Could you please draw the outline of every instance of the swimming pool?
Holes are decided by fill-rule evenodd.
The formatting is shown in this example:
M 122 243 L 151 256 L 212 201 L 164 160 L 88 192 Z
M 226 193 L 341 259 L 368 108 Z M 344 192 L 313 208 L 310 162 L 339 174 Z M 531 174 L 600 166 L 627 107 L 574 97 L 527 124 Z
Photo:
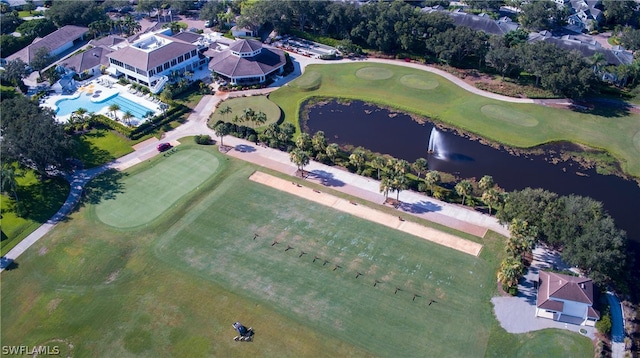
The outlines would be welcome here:
M 136 103 L 116 93 L 112 96 L 99 102 L 91 102 L 91 96 L 87 96 L 86 93 L 80 93 L 80 97 L 62 99 L 56 102 L 57 109 L 56 114 L 60 116 L 69 115 L 80 108 L 86 109 L 89 113 L 93 112 L 97 112 L 113 104 L 117 104 L 122 112 L 126 112 L 129 111 L 136 118 L 140 120 L 144 119 L 145 114 L 150 111 L 155 114 L 155 110 L 138 103 Z

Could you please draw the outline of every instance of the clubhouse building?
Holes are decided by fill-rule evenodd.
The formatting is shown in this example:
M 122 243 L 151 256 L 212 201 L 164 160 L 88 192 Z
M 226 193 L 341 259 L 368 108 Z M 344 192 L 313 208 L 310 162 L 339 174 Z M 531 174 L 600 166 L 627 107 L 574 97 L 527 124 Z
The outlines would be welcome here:
M 169 75 L 173 73 L 183 73 L 187 71 L 193 71 L 207 64 L 207 58 L 201 54 L 197 45 L 176 37 L 172 37 L 159 33 L 153 33 L 142 37 L 136 41 L 107 55 L 110 67 L 106 71 L 113 76 L 118 77 L 125 76 L 128 80 L 136 82 L 150 88 L 153 93 L 158 93 L 169 80 Z
M 209 69 L 216 74 L 224 78 L 233 85 L 244 85 L 264 83 L 269 75 L 282 73 L 284 65 L 286 64 L 286 58 L 282 50 L 274 48 L 265 48 L 260 41 L 246 39 L 241 39 L 233 42 L 225 49 L 214 54 L 209 63 Z
M 536 302 L 536 317 L 552 319 L 558 322 L 562 317 L 563 321 L 569 320 L 581 325 L 594 326 L 596 321 L 600 319 L 600 315 L 598 311 L 593 308 L 594 302 L 594 286 L 591 279 L 583 277 L 576 277 L 552 272 L 540 271 L 538 282 L 538 294 Z

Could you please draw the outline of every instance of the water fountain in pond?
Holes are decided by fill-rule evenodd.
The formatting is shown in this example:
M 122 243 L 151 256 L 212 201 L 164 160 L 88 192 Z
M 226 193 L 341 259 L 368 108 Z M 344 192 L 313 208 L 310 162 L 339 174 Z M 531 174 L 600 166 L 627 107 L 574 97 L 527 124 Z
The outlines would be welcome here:
M 444 145 L 443 137 L 436 127 L 433 127 L 432 132 L 431 130 L 428 146 L 428 152 L 433 154 L 436 158 L 441 159 L 446 159 L 446 153 Z

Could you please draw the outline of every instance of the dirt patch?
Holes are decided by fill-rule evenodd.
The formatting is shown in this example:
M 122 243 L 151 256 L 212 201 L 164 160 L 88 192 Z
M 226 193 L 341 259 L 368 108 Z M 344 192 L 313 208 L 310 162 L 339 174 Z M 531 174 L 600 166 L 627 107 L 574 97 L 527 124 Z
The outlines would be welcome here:
M 248 179 L 320 204 L 331 207 L 335 209 L 412 235 L 477 257 L 482 249 L 482 245 L 462 238 L 411 222 L 402 220 L 398 220 L 397 216 L 390 215 L 363 205 L 353 205 L 347 200 L 339 198 L 330 194 L 316 191 L 308 187 L 302 186 L 261 172 L 256 171 Z

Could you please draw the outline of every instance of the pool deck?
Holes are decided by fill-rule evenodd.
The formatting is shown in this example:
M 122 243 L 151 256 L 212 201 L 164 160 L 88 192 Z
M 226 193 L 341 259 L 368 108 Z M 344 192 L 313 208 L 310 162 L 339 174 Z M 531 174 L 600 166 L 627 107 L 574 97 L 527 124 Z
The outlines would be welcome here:
M 54 110 L 54 112 L 58 109 L 57 102 L 63 99 L 73 99 L 87 95 L 91 96 L 90 100 L 97 103 L 102 102 L 117 94 L 124 98 L 144 106 L 153 110 L 155 115 L 162 113 L 158 103 L 154 102 L 150 96 L 137 94 L 133 93 L 129 85 L 125 86 L 120 85 L 112 78 L 105 75 L 82 83 L 74 93 L 70 95 L 53 94 L 46 98 L 41 103 L 42 106 L 50 108 Z M 94 113 L 104 115 L 112 119 L 111 113 L 108 109 L 108 106 Z M 56 116 L 56 120 L 63 123 L 68 121 L 71 115 Z M 126 112 L 121 110 L 117 112 L 117 118 L 122 118 Z

